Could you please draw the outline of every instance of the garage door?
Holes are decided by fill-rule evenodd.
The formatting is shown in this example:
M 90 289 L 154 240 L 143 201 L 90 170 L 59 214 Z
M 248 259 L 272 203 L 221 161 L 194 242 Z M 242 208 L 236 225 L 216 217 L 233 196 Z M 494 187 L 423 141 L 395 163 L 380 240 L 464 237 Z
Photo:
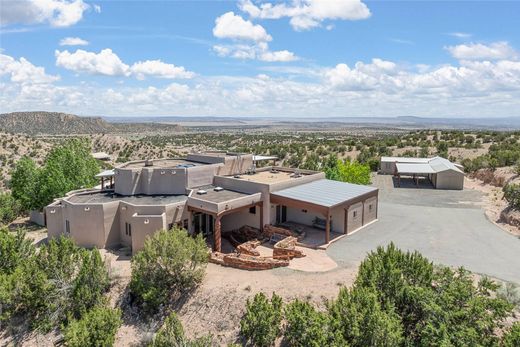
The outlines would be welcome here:
M 373 197 L 366 200 L 365 199 L 364 206 L 364 218 L 363 223 L 366 224 L 376 219 L 377 213 L 377 197 Z
M 363 206 L 361 202 L 355 204 L 350 206 L 346 212 L 346 218 L 347 234 L 352 232 L 359 228 L 363 225 Z

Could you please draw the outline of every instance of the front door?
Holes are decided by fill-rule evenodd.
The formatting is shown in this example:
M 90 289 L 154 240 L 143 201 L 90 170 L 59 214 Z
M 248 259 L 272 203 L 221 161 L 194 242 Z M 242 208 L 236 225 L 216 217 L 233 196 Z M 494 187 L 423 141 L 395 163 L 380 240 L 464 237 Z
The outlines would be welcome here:
M 283 223 L 287 221 L 287 207 L 282 205 L 277 205 L 276 208 L 276 223 L 279 224 Z

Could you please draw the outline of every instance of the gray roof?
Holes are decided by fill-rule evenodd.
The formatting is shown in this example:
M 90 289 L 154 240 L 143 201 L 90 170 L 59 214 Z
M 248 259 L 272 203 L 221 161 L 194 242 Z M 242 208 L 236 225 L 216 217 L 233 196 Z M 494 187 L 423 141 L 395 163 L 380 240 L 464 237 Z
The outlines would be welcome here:
M 193 188 L 193 194 L 190 196 L 197 199 L 215 203 L 221 203 L 250 195 L 252 194 L 241 193 L 241 192 L 225 189 L 219 190 L 215 190 L 216 186 L 210 185 L 205 185 L 197 188 Z M 202 195 L 197 193 L 200 190 L 203 190 L 207 193 Z
M 396 163 L 396 167 L 398 172 L 401 173 L 407 173 L 428 174 L 435 173 L 435 171 L 430 164 L 418 163 Z
M 353 184 L 325 179 L 321 179 L 316 181 L 285 189 L 271 193 L 273 195 L 311 203 L 317 205 L 328 207 L 332 207 L 371 192 L 378 191 L 375 187 Z
M 144 195 L 122 196 L 109 191 L 107 192 L 101 191 L 99 192 L 94 192 L 90 193 L 73 195 L 66 199 L 68 201 L 72 203 L 85 204 L 102 204 L 117 201 L 121 201 L 136 205 L 164 205 L 187 201 L 187 195 Z

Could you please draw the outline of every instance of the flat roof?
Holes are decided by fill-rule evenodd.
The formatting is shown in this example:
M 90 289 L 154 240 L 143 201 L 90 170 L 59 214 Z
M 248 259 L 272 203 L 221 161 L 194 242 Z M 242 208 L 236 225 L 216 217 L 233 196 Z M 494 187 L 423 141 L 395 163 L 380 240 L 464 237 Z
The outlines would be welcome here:
M 266 183 L 268 184 L 282 182 L 304 176 L 309 175 L 309 173 L 300 173 L 300 176 L 295 176 L 295 172 L 291 171 L 284 171 L 278 170 L 274 171 L 270 170 L 263 171 L 258 171 L 253 174 L 241 174 L 239 178 L 235 178 L 240 180 L 253 182 L 260 183 Z
M 251 194 L 244 193 L 227 189 L 223 189 L 219 191 L 215 190 L 216 187 L 212 185 L 207 185 L 209 186 L 205 186 L 194 188 L 191 197 L 201 200 L 216 203 L 220 203 L 251 195 Z M 206 194 L 196 194 L 200 190 L 206 191 Z
M 377 191 L 379 189 L 373 187 L 342 182 L 325 179 L 321 179 L 312 182 L 270 193 L 273 195 L 306 202 L 330 208 L 334 206 L 371 192 Z
M 277 160 L 278 158 L 277 156 L 273 156 L 257 155 L 253 155 L 253 161 L 260 161 L 273 160 Z
M 94 176 L 98 178 L 111 177 L 115 175 L 115 174 L 113 169 L 109 170 L 105 170 L 96 175 Z
M 431 166 L 429 163 L 397 163 L 396 165 L 397 171 L 398 173 L 411 174 L 431 174 L 436 172 Z
M 94 192 L 92 193 L 80 194 L 71 196 L 66 200 L 72 203 L 87 204 L 95 204 L 112 202 L 117 201 L 122 201 L 137 205 L 163 205 L 186 201 L 188 196 L 184 195 L 144 195 L 124 196 L 116 194 L 112 192 Z
M 164 168 L 174 168 L 186 166 L 188 167 L 193 166 L 207 165 L 207 164 L 199 162 L 182 159 L 154 159 L 150 161 L 154 164 L 151 166 L 146 166 L 146 160 L 131 162 L 126 163 L 121 166 L 121 168 L 140 168 L 147 167 L 151 168 L 155 167 Z

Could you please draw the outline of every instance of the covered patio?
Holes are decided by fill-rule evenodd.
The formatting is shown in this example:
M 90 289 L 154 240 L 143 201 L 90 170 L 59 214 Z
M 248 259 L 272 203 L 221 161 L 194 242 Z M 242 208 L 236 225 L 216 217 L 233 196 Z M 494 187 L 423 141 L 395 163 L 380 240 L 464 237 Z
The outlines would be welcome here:
M 303 239 L 310 245 L 320 247 L 328 244 L 336 237 L 353 232 L 370 222 L 377 219 L 377 206 L 378 188 L 322 179 L 305 184 L 285 189 L 271 193 L 270 199 L 271 203 L 283 206 L 286 211 L 285 216 L 279 222 L 280 226 L 286 225 L 304 229 L 309 234 Z
M 237 214 L 237 218 L 233 218 L 233 222 L 241 226 L 247 225 L 248 220 L 243 219 L 238 215 L 242 212 L 246 212 L 254 207 L 255 213 L 254 219 L 258 219 L 258 224 L 262 229 L 263 211 L 263 206 L 260 193 L 249 194 L 228 190 L 213 186 L 205 186 L 197 189 L 192 192 L 188 198 L 188 209 L 191 223 L 190 227 L 190 231 L 196 233 L 203 233 L 211 245 L 214 251 L 222 252 L 222 223 L 223 217 L 230 215 Z

